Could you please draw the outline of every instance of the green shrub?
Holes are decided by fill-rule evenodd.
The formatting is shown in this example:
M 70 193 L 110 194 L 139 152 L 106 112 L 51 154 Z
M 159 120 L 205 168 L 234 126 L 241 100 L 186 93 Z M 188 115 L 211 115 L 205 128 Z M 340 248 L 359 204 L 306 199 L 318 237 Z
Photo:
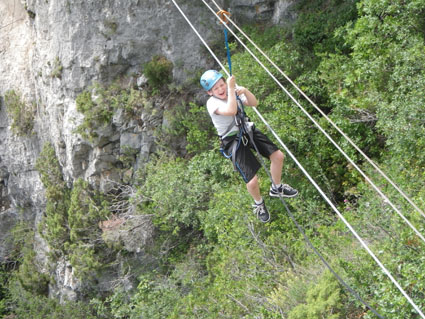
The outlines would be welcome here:
M 109 212 L 106 207 L 102 206 L 103 204 L 90 188 L 88 182 L 79 179 L 74 182 L 71 193 L 69 209 L 67 213 L 68 217 L 69 233 L 69 240 L 65 245 L 71 264 L 75 269 L 78 277 L 83 278 L 95 273 L 105 262 L 102 258 L 101 249 L 103 246 L 99 240 L 101 237 L 101 232 L 98 225 L 101 220 L 105 220 L 108 216 Z
M 294 38 L 293 40 L 300 50 L 316 51 L 316 57 L 322 52 L 331 52 L 337 48 L 340 50 L 344 48 L 344 40 L 334 36 L 334 31 L 340 27 L 344 26 L 348 21 L 354 21 L 357 17 L 357 11 L 356 4 L 359 0 L 350 1 L 332 0 L 318 0 L 314 1 L 302 0 L 297 5 L 300 13 L 294 26 L 293 34 Z
M 206 109 L 205 106 L 200 106 L 193 103 L 187 104 L 184 102 L 164 111 L 164 118 L 166 119 L 167 125 L 163 125 L 161 132 L 157 134 L 157 144 L 163 149 L 167 151 L 171 149 L 176 151 L 176 143 L 185 146 L 186 150 L 181 150 L 183 153 L 196 154 L 212 149 L 214 142 L 218 141 L 216 132 Z M 185 143 L 181 141 L 185 139 Z
M 41 318 L 46 319 L 94 319 L 99 317 L 94 315 L 92 309 L 85 303 L 77 301 L 66 301 L 60 304 L 59 300 L 41 295 L 36 295 L 24 289 L 18 280 L 12 279 L 9 285 L 9 290 L 11 294 L 10 305 L 10 318 L 29 319 Z
M 84 116 L 83 123 L 77 128 L 77 132 L 81 134 L 83 137 L 92 141 L 99 136 L 97 132 L 96 134 L 96 129 L 100 128 L 109 124 L 112 118 L 113 114 L 113 110 L 112 106 L 106 103 L 100 103 L 92 99 L 92 95 L 91 91 L 85 91 L 77 96 L 76 103 L 77 107 L 77 111 L 81 112 Z M 99 86 L 96 87 L 100 88 Z
M 10 275 L 10 271 L 8 272 L 5 265 L 1 264 L 0 267 L 0 316 L 2 317 L 10 313 L 9 312 L 8 307 L 7 303 L 8 303 L 10 298 L 10 294 L 7 288 L 8 283 Z
M 48 142 L 37 160 L 36 167 L 40 173 L 43 184 L 46 189 L 47 204 L 43 223 L 40 223 L 40 233 L 46 240 L 52 251 L 51 255 L 66 254 L 69 258 L 73 267 L 80 278 L 92 274 L 102 266 L 102 249 L 101 234 L 98 225 L 99 221 L 106 219 L 110 213 L 107 208 L 107 203 L 101 195 L 90 189 L 89 184 L 81 179 L 75 181 L 71 190 L 67 187 L 63 179 L 60 165 L 56 157 L 54 148 Z
M 12 121 L 11 128 L 14 133 L 19 136 L 27 136 L 31 134 L 33 130 L 34 124 L 35 113 L 36 109 L 34 104 L 23 101 L 22 97 L 20 93 L 13 90 L 6 92 L 4 99 L 7 112 L 10 117 Z
M 32 246 L 28 247 L 24 247 L 21 253 L 23 256 L 19 269 L 16 274 L 16 277 L 19 281 L 22 286 L 25 290 L 34 294 L 39 295 L 47 296 L 48 290 L 48 285 L 50 280 L 48 275 L 40 272 L 40 266 L 36 259 L 36 254 Z
M 103 86 L 97 83 L 87 90 L 77 96 L 76 101 L 77 110 L 84 115 L 83 121 L 76 131 L 90 141 L 94 142 L 98 136 L 98 130 L 110 125 L 114 112 L 120 109 L 124 110 L 124 116 L 128 119 L 134 118 L 143 107 L 148 104 L 145 95 L 140 91 L 132 88 L 128 89 L 122 88 L 117 82 L 107 86 Z
M 154 89 L 158 89 L 172 81 L 172 75 L 173 65 L 171 61 L 162 56 L 154 56 L 152 60 L 144 65 L 143 72 L 145 76 L 146 76 L 148 80 L 148 84 Z
M 50 75 L 53 78 L 57 78 L 61 79 L 62 75 L 63 67 L 59 58 L 60 57 L 56 57 L 56 58 L 54 61 Z
M 302 304 L 295 307 L 289 314 L 288 319 L 319 319 L 323 318 L 334 319 L 347 318 L 340 312 L 341 304 L 341 293 L 338 282 L 331 273 L 327 273 L 315 284 L 311 285 L 307 291 L 306 298 L 306 304 Z
M 108 20 L 108 19 L 104 21 L 105 31 L 104 33 L 105 37 L 110 37 L 115 34 L 117 33 L 118 25 L 118 23 L 117 22 L 113 20 Z
M 70 192 L 63 178 L 62 169 L 56 155 L 54 147 L 50 143 L 46 143 L 36 162 L 36 168 L 40 175 L 41 180 L 46 190 L 46 197 L 47 201 L 46 206 L 46 210 L 43 223 L 40 223 L 40 233 L 45 238 L 52 249 L 60 251 L 63 250 L 63 244 L 69 240 L 69 233 L 67 225 Z
M 13 241 L 12 251 L 8 257 L 11 264 L 13 261 L 18 267 L 9 271 L 9 276 L 13 275 L 13 278 L 19 281 L 20 285 L 26 290 L 36 295 L 46 295 L 48 290 L 48 286 L 50 279 L 46 273 L 42 273 L 41 270 L 43 266 L 36 257 L 36 253 L 34 250 L 34 241 L 35 233 L 29 223 L 24 221 L 18 221 L 14 226 L 11 231 Z
M 196 215 L 205 208 L 210 190 L 205 187 L 208 183 L 205 175 L 199 173 L 195 167 L 188 167 L 186 161 L 179 159 L 165 161 L 159 160 L 155 163 L 150 163 L 146 168 L 147 174 L 143 182 L 140 193 L 151 201 L 149 206 L 143 210 L 154 214 L 156 223 L 161 229 L 177 233 L 181 227 L 196 227 L 200 224 Z

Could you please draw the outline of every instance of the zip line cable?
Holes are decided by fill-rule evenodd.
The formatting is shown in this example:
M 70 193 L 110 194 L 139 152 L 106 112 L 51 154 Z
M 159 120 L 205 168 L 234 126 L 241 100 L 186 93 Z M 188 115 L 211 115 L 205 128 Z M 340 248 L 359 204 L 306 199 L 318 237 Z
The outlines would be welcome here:
M 357 233 L 348 222 L 314 180 L 292 153 L 264 118 L 255 106 L 254 110 L 263 122 L 272 133 L 300 169 L 318 191 L 320 194 L 330 206 L 360 243 L 363 247 L 375 261 L 381 269 L 393 283 L 422 318 L 425 319 L 425 316 L 420 309 L 415 303 L 376 256 L 369 248 L 362 238 Z M 198 37 L 217 62 L 229 77 L 229 74 L 227 70 L 202 37 L 178 5 L 175 0 L 171 0 L 181 14 Z
M 291 99 L 316 126 L 328 139 L 337 149 L 353 166 L 375 190 L 383 199 L 384 203 L 388 203 L 393 209 L 418 236 L 425 244 L 425 238 L 405 216 L 401 212 L 380 189 L 359 167 L 334 140 L 302 106 L 293 96 L 279 81 L 270 71 L 240 39 L 227 24 L 223 24 L 235 37 L 257 62 L 282 89 Z M 204 0 L 202 1 L 212 12 L 220 21 L 222 21 L 220 17 L 214 11 Z
M 305 93 L 271 60 L 267 54 L 263 52 L 251 38 L 232 20 L 227 16 L 227 20 L 253 45 L 282 76 L 308 101 L 329 123 L 351 144 L 389 183 L 409 202 L 411 206 L 425 218 L 425 214 L 410 198 L 405 192 L 384 173 L 377 164 L 364 153 L 343 131 L 321 110 Z M 221 9 L 215 0 L 211 0 L 220 11 Z

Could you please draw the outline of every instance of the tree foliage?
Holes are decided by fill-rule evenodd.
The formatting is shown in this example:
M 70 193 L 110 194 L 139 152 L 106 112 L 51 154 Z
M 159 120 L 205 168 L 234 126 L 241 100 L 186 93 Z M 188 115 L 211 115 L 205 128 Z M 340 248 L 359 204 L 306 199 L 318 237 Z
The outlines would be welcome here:
M 84 115 L 83 121 L 78 127 L 76 131 L 84 137 L 92 142 L 96 142 L 99 135 L 99 131 L 110 125 L 115 111 L 122 110 L 127 119 L 133 118 L 142 108 L 149 109 L 149 105 L 147 102 L 146 95 L 139 90 L 132 88 L 125 88 L 117 81 L 108 86 L 97 83 L 77 96 L 76 101 L 77 110 Z
M 55 149 L 52 144 L 46 142 L 38 159 L 37 158 L 36 168 L 40 174 L 40 177 L 46 191 L 46 198 L 47 200 L 45 214 L 44 223 L 40 225 L 40 231 L 42 235 L 47 241 L 52 249 L 59 251 L 63 249 L 63 244 L 69 239 L 69 232 L 66 221 L 68 217 L 69 198 L 70 194 L 69 190 L 63 178 L 62 169 L 56 155 Z
M 148 80 L 148 84 L 154 89 L 158 89 L 172 81 L 172 74 L 173 66 L 172 62 L 167 59 L 166 57 L 162 56 L 154 56 L 151 61 L 150 61 L 144 65 L 144 69 L 143 71 L 146 76 Z
M 101 231 L 97 226 L 101 220 L 106 220 L 110 213 L 106 205 L 102 200 L 102 196 L 96 194 L 89 186 L 88 182 L 79 179 L 74 182 L 71 194 L 70 205 L 68 211 L 69 239 L 65 246 L 68 252 L 67 254 L 72 266 L 76 269 L 77 276 L 81 278 L 91 277 L 101 268 L 106 261 L 103 255 L 99 253 L 103 244 L 98 240 L 101 236 Z
M 34 103 L 26 102 L 23 98 L 20 92 L 14 90 L 10 90 L 5 93 L 4 100 L 7 112 L 12 121 L 11 126 L 12 131 L 18 136 L 29 136 L 33 132 L 35 117 L 35 113 L 36 109 Z

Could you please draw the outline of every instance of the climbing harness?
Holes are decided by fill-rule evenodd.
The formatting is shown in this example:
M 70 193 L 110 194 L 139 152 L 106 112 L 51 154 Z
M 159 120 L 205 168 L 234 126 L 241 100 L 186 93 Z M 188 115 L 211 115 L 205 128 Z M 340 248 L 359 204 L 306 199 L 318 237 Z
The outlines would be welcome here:
M 244 130 L 244 124 L 247 119 L 244 109 L 243 103 L 241 99 L 237 95 L 237 113 L 223 135 L 219 136 L 220 140 L 220 151 L 223 156 L 227 158 L 232 160 L 234 171 L 239 171 L 236 163 L 236 153 L 239 148 L 241 143 L 245 146 L 247 146 L 249 141 Z M 234 139 L 230 142 L 232 144 L 227 148 L 231 151 L 227 155 L 225 151 L 224 141 L 224 137 L 236 126 L 238 129 L 238 133 L 232 137 L 230 137 Z
M 362 238 L 357 233 L 340 212 L 328 197 L 304 168 L 276 133 L 270 126 L 257 109 L 253 108 L 256 113 L 263 122 L 272 133 L 295 163 L 337 215 L 343 222 L 368 253 L 372 257 L 376 263 L 403 295 L 410 304 L 423 319 L 425 319 L 425 316 L 417 305 L 413 301 L 410 297 L 370 249 Z M 178 5 L 175 0 L 171 0 L 204 45 L 228 76 L 229 74 L 221 62 L 202 37 Z M 235 34 L 235 36 L 244 47 L 254 58 L 282 88 L 294 101 L 299 106 L 299 102 L 293 97 L 258 59 Z M 364 305 L 379 317 L 384 318 L 375 311 L 375 310 L 364 301 L 353 291 L 353 295 Z M 315 248 L 313 250 L 330 270 L 330 267 L 324 260 L 320 253 Z M 207 7 L 221 20 L 221 19 L 204 0 L 202 0 Z M 313 246 L 304 232 L 302 232 L 309 246 Z M 282 197 L 281 199 L 286 208 L 286 204 Z M 294 221 L 293 215 L 289 214 L 292 220 Z M 348 289 L 348 285 L 344 283 L 344 287 Z M 337 279 L 342 283 L 343 279 Z M 337 148 L 342 152 L 343 152 L 338 146 Z M 318 122 L 314 121 L 315 125 Z M 328 136 L 326 132 L 323 133 Z M 302 230 L 301 225 L 299 229 Z M 336 272 L 330 271 L 334 274 Z M 350 162 L 352 160 L 348 158 Z M 349 291 L 352 291 L 350 287 Z M 310 116 L 307 111 L 308 116 Z

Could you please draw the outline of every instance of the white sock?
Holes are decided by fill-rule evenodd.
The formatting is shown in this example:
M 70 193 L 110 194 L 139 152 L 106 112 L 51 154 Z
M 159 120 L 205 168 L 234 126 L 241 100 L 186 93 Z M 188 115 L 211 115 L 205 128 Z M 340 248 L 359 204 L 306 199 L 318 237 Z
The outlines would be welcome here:
M 271 187 L 275 190 L 279 189 L 282 185 L 282 183 L 278 184 L 276 184 L 274 188 L 273 186 Z
M 263 199 L 262 197 L 260 201 L 257 201 L 254 199 L 255 204 L 258 205 L 262 204 L 263 203 Z

